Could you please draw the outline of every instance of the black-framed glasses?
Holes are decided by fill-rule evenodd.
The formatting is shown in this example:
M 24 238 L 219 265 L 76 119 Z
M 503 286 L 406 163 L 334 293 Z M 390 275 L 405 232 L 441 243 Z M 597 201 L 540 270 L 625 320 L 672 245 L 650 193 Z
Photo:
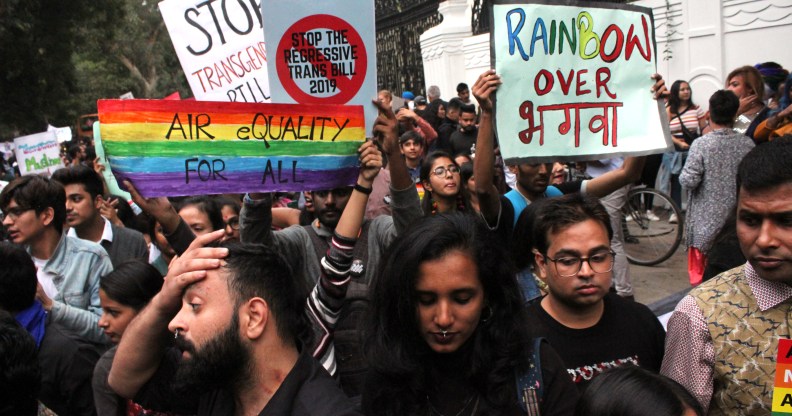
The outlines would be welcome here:
M 555 264 L 556 272 L 560 277 L 572 277 L 578 274 L 582 267 L 583 262 L 586 261 L 591 269 L 595 273 L 606 273 L 612 271 L 614 264 L 616 252 L 608 251 L 595 254 L 588 257 L 567 256 L 552 258 L 546 255 L 544 257 Z
M 239 218 L 237 217 L 232 217 L 226 222 L 226 226 L 231 228 L 233 230 L 238 230 L 240 229 L 240 225 Z
M 351 195 L 353 188 L 351 187 L 344 187 L 340 188 L 336 188 L 331 190 L 325 190 L 313 191 L 314 195 L 321 198 L 326 198 L 331 192 L 335 198 L 342 198 Z
M 447 172 L 449 172 L 453 174 L 457 174 L 460 173 L 460 169 L 458 166 L 454 165 L 450 165 L 446 167 L 440 166 L 432 170 L 432 173 L 437 176 L 442 177 L 446 176 Z
M 3 212 L 3 218 L 9 218 L 14 221 L 18 219 L 22 215 L 26 212 L 35 209 L 33 208 L 24 208 L 19 206 L 15 206 L 17 207 L 9 208 Z

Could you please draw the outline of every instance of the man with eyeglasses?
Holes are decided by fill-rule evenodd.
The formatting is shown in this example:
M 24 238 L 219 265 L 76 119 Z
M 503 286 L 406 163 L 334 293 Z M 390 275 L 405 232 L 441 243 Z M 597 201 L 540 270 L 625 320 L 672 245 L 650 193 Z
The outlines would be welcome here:
M 571 378 L 581 390 L 597 375 L 611 368 L 627 365 L 636 365 L 654 372 L 659 371 L 664 351 L 665 332 L 654 314 L 644 305 L 629 301 L 609 292 L 611 284 L 615 253 L 611 248 L 612 230 L 608 213 L 595 197 L 574 193 L 560 197 L 544 199 L 532 207 L 535 211 L 533 238 L 536 273 L 547 285 L 547 295 L 529 306 L 528 321 L 537 336 L 545 336 L 564 361 Z
M 84 340 L 96 343 L 104 343 L 108 341 L 98 326 L 101 309 L 99 297 L 99 279 L 113 270 L 108 253 L 98 244 L 63 234 L 63 225 L 66 218 L 66 200 L 64 188 L 58 182 L 39 176 L 33 175 L 17 178 L 0 192 L 0 209 L 4 214 L 3 223 L 13 243 L 24 245 L 36 265 L 38 282 L 36 298 L 46 312 L 50 321 L 61 325 L 71 333 Z

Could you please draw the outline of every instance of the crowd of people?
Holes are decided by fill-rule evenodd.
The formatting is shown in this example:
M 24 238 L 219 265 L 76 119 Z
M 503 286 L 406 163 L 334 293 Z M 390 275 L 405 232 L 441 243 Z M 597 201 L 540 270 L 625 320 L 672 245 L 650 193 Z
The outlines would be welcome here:
M 472 86 L 460 82 L 456 96 L 446 102 L 437 86 L 427 88 L 427 97 L 380 91 L 374 104 L 380 113 L 371 136 L 358 150 L 360 171 L 354 186 L 286 193 L 145 198 L 127 181 L 131 201 L 110 193 L 90 143 L 73 143 L 64 155 L 68 163 L 51 176 L 16 176 L 0 193 L 4 237 L 0 249 L 0 415 L 231 415 L 639 415 L 770 414 L 779 338 L 790 338 L 788 319 L 792 294 L 792 135 L 792 76 L 778 65 L 770 63 L 731 71 L 725 86 L 710 97 L 708 112 L 695 104 L 689 83 L 676 80 L 668 91 L 661 77 L 646 81 L 655 99 L 665 100 L 674 152 L 573 164 L 547 163 L 504 165 L 494 132 L 493 99 L 503 82 L 493 70 L 485 71 Z M 641 183 L 666 189 L 686 210 L 685 223 L 690 283 L 696 287 L 679 303 L 665 330 L 649 308 L 635 301 L 624 247 L 622 206 L 631 187 Z M 653 201 L 646 201 L 647 216 L 655 219 Z

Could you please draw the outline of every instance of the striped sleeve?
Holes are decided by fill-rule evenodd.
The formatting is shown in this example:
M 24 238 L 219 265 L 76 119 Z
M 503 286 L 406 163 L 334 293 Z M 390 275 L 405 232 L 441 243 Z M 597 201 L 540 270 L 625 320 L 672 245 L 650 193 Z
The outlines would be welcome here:
M 321 261 L 321 274 L 317 283 L 307 299 L 306 312 L 311 323 L 314 334 L 314 341 L 312 347 L 312 354 L 332 376 L 336 371 L 333 341 L 333 331 L 336 325 L 346 294 L 349 281 L 354 247 L 356 240 L 342 237 L 336 234 L 332 238 L 331 243 L 325 257 Z

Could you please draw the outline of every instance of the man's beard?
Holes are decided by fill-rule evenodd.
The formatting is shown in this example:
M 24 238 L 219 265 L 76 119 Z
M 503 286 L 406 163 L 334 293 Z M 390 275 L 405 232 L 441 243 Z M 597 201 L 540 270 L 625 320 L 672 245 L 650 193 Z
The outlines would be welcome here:
M 176 344 L 181 350 L 190 352 L 190 358 L 181 360 L 173 382 L 173 388 L 179 393 L 199 394 L 223 388 L 232 390 L 250 377 L 251 353 L 242 343 L 239 337 L 238 317 L 235 313 L 232 322 L 221 333 L 207 342 L 200 350 L 196 350 L 194 345 L 183 338 L 177 338 Z

